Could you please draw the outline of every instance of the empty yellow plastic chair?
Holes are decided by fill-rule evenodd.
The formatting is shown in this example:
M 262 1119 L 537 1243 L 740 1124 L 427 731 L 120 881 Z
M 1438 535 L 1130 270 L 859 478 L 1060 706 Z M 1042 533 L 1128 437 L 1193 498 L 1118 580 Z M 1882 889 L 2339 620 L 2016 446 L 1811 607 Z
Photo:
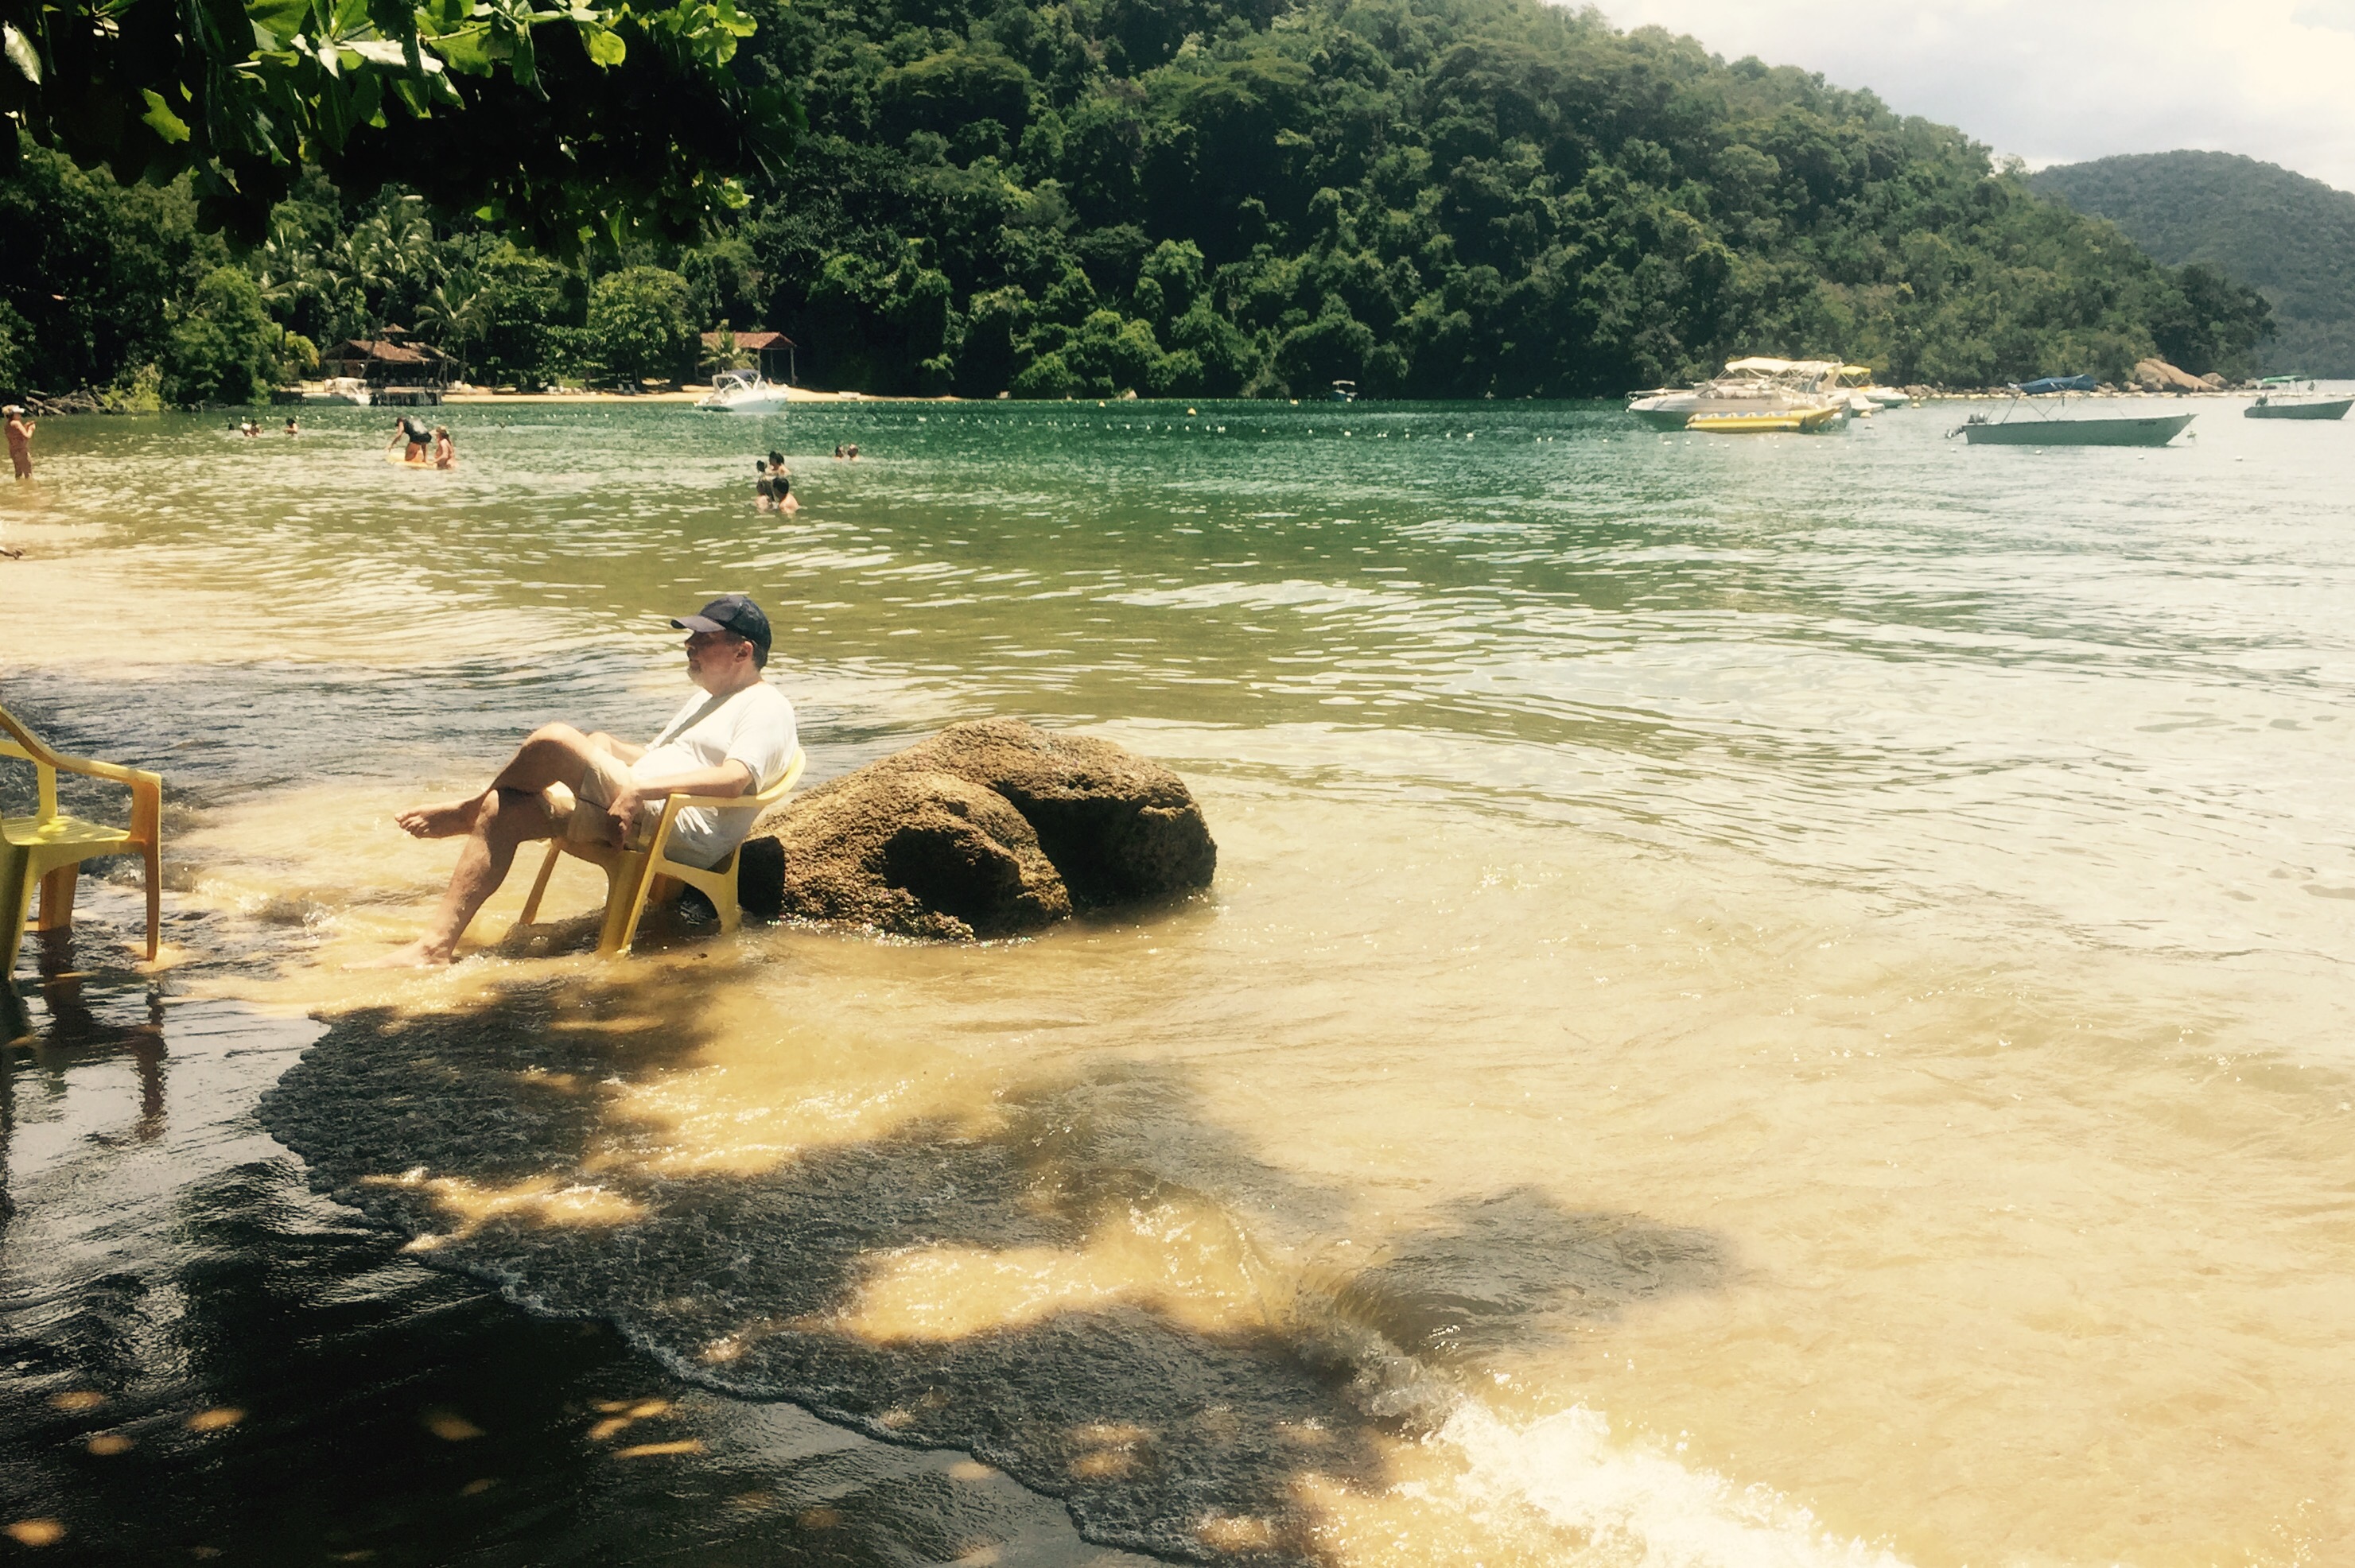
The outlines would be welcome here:
M 661 816 L 645 851 L 613 850 L 604 859 L 560 835 L 552 841 L 516 927 L 518 932 L 535 922 L 543 895 L 559 856 L 569 852 L 602 865 L 608 879 L 607 899 L 597 950 L 600 956 L 626 956 L 632 950 L 636 931 L 656 877 L 668 877 L 700 890 L 713 903 L 723 934 L 740 928 L 739 880 L 741 845 L 709 869 L 687 864 L 668 856 L 669 841 L 677 814 L 684 808 L 722 806 L 764 810 L 783 800 L 800 779 L 806 756 L 799 747 L 776 782 L 751 796 L 726 800 L 716 796 L 667 795 Z
M 37 777 L 37 806 L 33 816 L 0 818 L 0 932 L 11 969 L 23 934 L 37 884 L 42 892 L 38 928 L 45 931 L 69 927 L 80 863 L 124 853 L 141 855 L 144 863 L 147 914 L 146 958 L 153 961 L 158 951 L 160 916 L 160 776 L 149 771 L 57 754 L 5 710 L 0 708 L 0 756 L 31 763 Z M 133 796 L 129 827 L 113 828 L 61 814 L 57 804 L 57 775 L 62 771 L 126 784 Z

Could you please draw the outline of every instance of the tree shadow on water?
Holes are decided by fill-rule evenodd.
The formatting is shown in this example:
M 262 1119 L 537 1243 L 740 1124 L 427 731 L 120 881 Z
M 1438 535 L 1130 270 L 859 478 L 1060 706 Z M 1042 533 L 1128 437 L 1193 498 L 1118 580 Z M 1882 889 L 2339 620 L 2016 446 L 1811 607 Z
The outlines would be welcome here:
M 704 1041 L 624 978 L 597 987 L 528 985 L 460 1015 L 413 1017 L 377 1010 L 344 1016 L 262 1101 L 265 1125 L 307 1160 L 315 1187 L 431 1244 L 427 1260 L 486 1277 L 535 1311 L 606 1319 L 677 1373 L 726 1393 L 791 1402 L 878 1437 L 969 1451 L 1065 1503 L 1088 1540 L 1184 1559 L 1296 1563 L 1317 1556 L 1302 1483 L 1313 1476 L 1370 1491 L 1383 1484 L 1382 1438 L 1445 1403 L 1430 1362 L 1508 1343 L 1561 1308 L 1601 1313 L 1664 1291 L 1712 1287 L 1724 1277 L 1726 1248 L 1716 1238 L 1624 1215 L 1572 1213 L 1531 1189 L 1456 1205 L 1439 1229 L 1407 1238 L 1325 1301 L 1304 1304 L 1275 1282 L 1254 1309 L 1208 1316 L 1178 1310 L 1150 1292 L 1077 1291 L 1063 1309 L 983 1315 L 960 1331 L 888 1339 L 853 1326 L 864 1288 L 900 1260 L 942 1248 L 962 1256 L 1080 1255 L 1117 1219 L 1165 1201 L 1212 1200 L 1310 1224 L 1343 1214 L 1347 1195 L 1305 1183 L 1261 1160 L 1205 1115 L 1178 1072 L 1126 1066 L 1011 1090 L 995 1128 L 920 1119 L 861 1141 L 804 1150 L 756 1174 L 667 1175 L 613 1156 L 635 1135 L 604 1087 L 693 1063 Z M 628 1205 L 588 1224 L 516 1211 L 454 1226 L 442 1198 L 451 1180 L 506 1192 L 592 1185 Z

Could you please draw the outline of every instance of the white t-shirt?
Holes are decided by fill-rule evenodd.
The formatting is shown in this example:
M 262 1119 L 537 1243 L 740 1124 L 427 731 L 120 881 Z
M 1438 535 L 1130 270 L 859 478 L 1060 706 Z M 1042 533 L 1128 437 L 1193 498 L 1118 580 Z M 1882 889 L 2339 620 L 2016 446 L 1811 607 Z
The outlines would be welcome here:
M 634 779 L 644 784 L 736 760 L 746 766 L 753 779 L 751 794 L 781 778 L 797 748 L 795 716 L 788 698 L 762 679 L 721 698 L 698 692 L 663 727 L 644 755 L 629 769 Z M 682 862 L 705 866 L 715 864 L 749 836 L 758 812 L 753 807 L 682 806 L 672 830 L 671 851 Z

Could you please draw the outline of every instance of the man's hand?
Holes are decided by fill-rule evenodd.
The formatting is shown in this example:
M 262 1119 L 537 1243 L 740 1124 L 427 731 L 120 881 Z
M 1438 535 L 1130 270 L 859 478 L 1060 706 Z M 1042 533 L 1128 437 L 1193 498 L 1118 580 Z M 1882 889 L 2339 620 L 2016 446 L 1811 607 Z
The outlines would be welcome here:
M 617 791 L 605 809 L 617 829 L 620 842 L 626 845 L 636 821 L 648 798 L 644 790 L 634 783 L 625 785 Z

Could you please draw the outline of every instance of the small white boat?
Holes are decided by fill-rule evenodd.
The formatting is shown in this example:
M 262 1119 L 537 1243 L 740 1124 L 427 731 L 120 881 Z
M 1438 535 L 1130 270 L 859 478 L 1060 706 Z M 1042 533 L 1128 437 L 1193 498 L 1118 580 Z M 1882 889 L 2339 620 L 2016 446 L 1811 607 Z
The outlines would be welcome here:
M 336 405 L 367 407 L 372 403 L 372 395 L 366 383 L 357 377 L 333 377 L 322 382 L 314 388 L 304 388 L 301 400 L 306 405 Z
M 763 415 L 783 412 L 788 399 L 787 388 L 768 382 L 758 372 L 729 371 L 714 376 L 711 392 L 694 405 L 698 410 L 740 414 Z

